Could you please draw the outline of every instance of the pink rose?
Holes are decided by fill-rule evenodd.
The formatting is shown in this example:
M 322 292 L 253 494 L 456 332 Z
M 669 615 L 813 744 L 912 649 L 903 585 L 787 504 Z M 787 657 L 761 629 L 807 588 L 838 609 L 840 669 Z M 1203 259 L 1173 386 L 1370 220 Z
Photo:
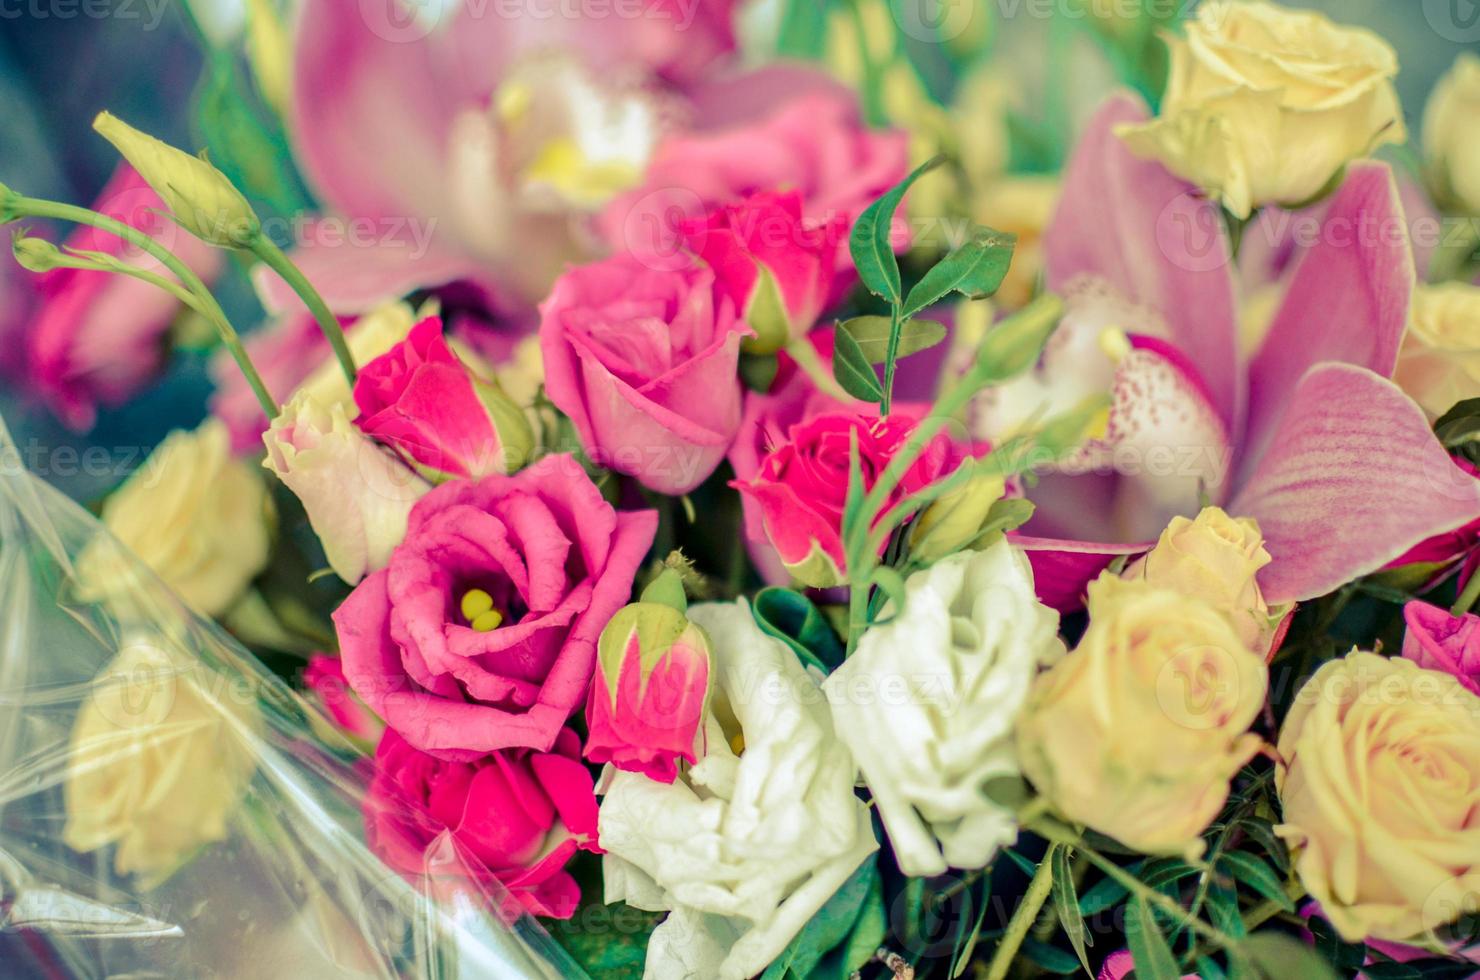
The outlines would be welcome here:
M 821 415 L 790 427 L 783 442 L 765 457 L 755 478 L 731 483 L 760 507 L 765 532 L 789 574 L 810 587 L 832 587 L 846 581 L 847 571 L 841 534 L 843 510 L 847 493 L 851 442 L 856 432 L 864 489 L 869 491 L 913 431 L 919 419 L 897 412 L 883 419 L 844 411 Z M 890 505 L 952 473 L 967 456 L 943 433 L 933 439 L 889 498 Z
M 571 917 L 581 899 L 578 885 L 564 867 L 577 850 L 597 851 L 597 807 L 592 776 L 579 760 L 579 741 L 573 730 L 560 729 L 549 752 L 520 749 L 500 751 L 465 762 L 449 762 L 417 750 L 393 729 L 386 729 L 375 752 L 375 771 L 364 806 L 367 843 L 390 867 L 409 875 L 427 874 L 444 863 L 434 854 L 445 832 L 499 882 L 523 908 L 537 915 L 562 919 Z
M 862 403 L 844 403 L 820 391 L 787 354 L 782 351 L 777 375 L 769 392 L 746 392 L 740 428 L 727 456 L 737 480 L 748 483 L 758 476 L 765 457 L 777 446 L 784 442 L 791 427 L 825 413 L 861 409 Z M 766 534 L 763 513 L 759 502 L 747 494 L 741 494 L 746 544 L 753 563 L 766 583 L 786 585 L 790 577 Z M 825 364 L 831 359 L 831 334 L 826 331 L 815 331 L 807 338 L 818 348 Z
M 560 278 L 541 310 L 540 338 L 549 399 L 570 418 L 587 453 L 601 465 L 634 476 L 647 487 L 670 496 L 689 492 L 710 475 L 725 455 L 740 422 L 741 389 L 737 371 L 741 340 L 752 333 L 727 300 L 715 298 L 713 272 L 692 264 L 670 272 L 655 269 L 629 254 L 572 269 Z
M 846 222 L 838 217 L 818 222 L 803 219 L 801 195 L 794 191 L 786 193 L 758 193 L 737 204 L 726 204 L 685 226 L 688 247 L 715 271 L 717 293 L 730 300 L 758 336 L 750 347 L 759 352 L 771 352 L 809 331 L 822 313 L 832 289 L 839 244 L 846 237 Z
M 121 405 L 155 377 L 165 363 L 168 332 L 181 304 L 157 286 L 118 273 L 58 268 L 38 278 L 43 300 L 28 330 L 29 378 L 66 426 L 80 432 L 93 427 L 99 406 Z M 208 283 L 220 271 L 222 254 L 175 225 L 163 212 L 167 210 L 162 200 L 130 166 L 121 164 L 92 208 L 152 236 Z M 82 224 L 64 241 L 67 248 L 101 252 L 124 259 L 132 265 L 173 278 L 154 258 L 116 237 Z
M 552 456 L 513 476 L 449 482 L 431 491 L 412 508 L 404 541 L 392 551 L 388 566 L 365 577 L 334 614 L 346 679 L 365 703 L 416 747 L 454 761 L 468 761 L 493 750 L 524 745 L 548 751 L 569 716 L 583 704 L 593 672 L 596 642 L 604 625 L 629 599 L 634 578 L 657 529 L 655 512 L 616 512 L 571 456 Z
M 1402 652 L 1402 656 L 1426 669 L 1442 671 L 1453 675 L 1469 690 L 1480 696 L 1480 616 L 1468 613 L 1460 617 L 1452 616 L 1445 610 L 1415 599 L 1404 606 L 1404 616 L 1407 626 Z
M 619 769 L 642 773 L 659 782 L 672 783 L 677 776 L 677 760 L 696 763 L 695 741 L 702 722 L 709 686 L 711 653 L 709 637 L 703 628 L 687 619 L 685 611 L 664 601 L 651 601 L 645 591 L 643 600 L 623 608 L 604 629 L 598 647 L 596 678 L 585 710 L 589 734 L 585 750 L 586 759 L 599 764 L 610 762 Z M 673 579 L 670 586 L 681 598 L 684 590 L 675 573 L 664 572 Z
M 1120 950 L 1105 959 L 1097 980 L 1124 980 L 1132 975 L 1135 968 L 1135 962 L 1129 950 Z M 1182 976 L 1182 980 L 1199 980 L 1199 976 L 1195 974 Z
M 531 456 L 534 438 L 523 412 L 493 384 L 476 377 L 448 346 L 439 317 L 430 317 L 418 323 L 404 340 L 360 368 L 354 388 L 354 400 L 361 414 L 355 422 L 362 431 L 391 446 L 436 473 L 475 477 L 516 470 Z
M 867 206 L 905 177 L 908 171 L 908 140 L 903 132 L 870 130 L 860 118 L 854 96 L 846 90 L 813 83 L 764 115 L 717 130 L 674 136 L 659 145 L 641 187 L 615 199 L 601 217 L 601 232 L 612 244 L 673 266 L 682 264 L 685 220 L 699 218 L 721 204 L 735 203 L 756 192 L 784 188 L 798 193 L 803 216 L 816 227 L 840 218 L 847 228 Z M 902 214 L 894 227 L 896 247 L 908 245 L 908 226 Z M 837 269 L 852 270 L 845 236 L 840 236 Z
M 353 738 L 368 742 L 375 741 L 386 727 L 351 691 L 345 679 L 340 658 L 319 653 L 310 656 L 303 672 L 303 682 L 312 693 L 314 701 L 326 712 L 337 727 Z

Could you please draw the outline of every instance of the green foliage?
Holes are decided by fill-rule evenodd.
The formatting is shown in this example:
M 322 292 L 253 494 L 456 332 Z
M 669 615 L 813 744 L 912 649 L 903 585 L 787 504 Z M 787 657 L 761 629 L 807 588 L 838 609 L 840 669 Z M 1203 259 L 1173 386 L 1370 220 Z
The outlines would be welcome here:
M 875 856 L 870 856 L 808 922 L 776 960 L 762 973 L 761 980 L 845 980 L 869 958 L 884 939 L 886 926 L 882 887 Z
M 847 393 L 864 402 L 877 403 L 883 400 L 885 391 L 868 357 L 850 332 L 840 329 L 835 335 L 833 366 L 834 377 Z
M 891 324 L 891 317 L 866 315 L 849 319 L 839 324 L 839 333 L 846 333 L 855 342 L 866 360 L 873 364 L 886 363 Z M 912 318 L 902 321 L 896 356 L 904 357 L 935 346 L 945 339 L 948 329 L 942 324 L 933 320 Z
M 843 647 L 827 620 L 810 599 L 791 589 L 772 587 L 760 591 L 752 600 L 752 614 L 762 631 L 784 642 L 795 651 L 803 663 L 828 674 L 843 661 Z

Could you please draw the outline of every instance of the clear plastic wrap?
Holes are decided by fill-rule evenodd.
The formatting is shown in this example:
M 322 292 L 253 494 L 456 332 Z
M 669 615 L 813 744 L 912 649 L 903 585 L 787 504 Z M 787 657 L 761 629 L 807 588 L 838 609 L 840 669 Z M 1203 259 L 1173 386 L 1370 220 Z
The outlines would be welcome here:
M 388 869 L 366 845 L 362 815 L 370 764 L 317 711 L 211 622 L 191 613 L 82 508 L 28 472 L 0 422 L 0 977 L 113 978 L 583 977 L 582 971 L 431 818 L 408 807 L 403 819 L 430 839 L 424 874 L 406 876 Z

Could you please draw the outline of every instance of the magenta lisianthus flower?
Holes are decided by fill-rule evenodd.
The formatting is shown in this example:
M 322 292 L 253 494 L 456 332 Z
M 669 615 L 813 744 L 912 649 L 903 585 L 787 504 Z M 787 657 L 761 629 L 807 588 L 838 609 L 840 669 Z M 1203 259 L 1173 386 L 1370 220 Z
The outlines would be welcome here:
M 437 474 L 468 477 L 510 472 L 525 464 L 533 448 L 532 432 L 522 412 L 490 382 L 479 378 L 448 346 L 440 317 L 428 317 L 417 324 L 406 338 L 359 369 L 353 392 L 360 414 L 355 423 L 360 429 Z
M 848 578 L 841 531 L 847 493 L 852 439 L 856 437 L 864 489 L 869 491 L 917 426 L 919 417 L 897 412 L 885 418 L 848 412 L 822 414 L 790 427 L 784 441 L 764 457 L 755 478 L 731 483 L 758 506 L 765 532 L 789 575 L 809 586 L 823 588 L 838 585 Z M 953 473 L 968 455 L 943 433 L 935 437 L 911 466 L 883 509 Z
M 1172 516 L 1196 514 L 1205 495 L 1229 513 L 1257 520 L 1273 560 L 1258 576 L 1270 605 L 1314 598 L 1392 561 L 1418 543 L 1480 519 L 1480 483 L 1454 465 L 1413 400 L 1389 381 L 1404 331 L 1416 274 L 1398 190 L 1388 166 L 1373 161 L 1353 163 L 1288 272 L 1288 283 L 1266 334 L 1252 353 L 1241 351 L 1231 249 L 1215 205 L 1156 163 L 1135 159 L 1113 133 L 1117 126 L 1146 118 L 1144 106 L 1119 95 L 1099 111 L 1067 167 L 1060 206 L 1044 238 L 1048 287 L 1069 298 L 1067 316 L 1032 372 L 984 397 L 976 433 L 992 439 L 1037 411 L 1056 411 L 1089 392 L 1111 389 L 1114 401 L 1106 438 L 1092 441 L 1067 462 L 1044 472 L 1031 496 L 1039 508 L 1019 541 L 1030 553 L 1043 598 L 1063 610 L 1081 604 L 1085 583 L 1119 555 L 1140 553 Z
M 613 763 L 618 769 L 642 773 L 662 783 L 674 782 L 679 758 L 693 764 L 698 756 L 694 745 L 703 717 L 708 692 L 711 654 L 709 636 L 674 606 L 644 600 L 626 607 L 609 622 L 599 642 L 596 676 L 586 710 L 589 734 L 584 754 L 594 763 Z
M 580 890 L 565 866 L 578 850 L 596 851 L 598 812 L 592 775 L 579 760 L 579 741 L 573 730 L 560 729 L 549 750 L 505 749 L 465 762 L 449 762 L 420 751 L 393 729 L 386 729 L 375 751 L 375 771 L 363 806 L 367 843 L 389 866 L 408 875 L 441 873 L 451 867 L 475 877 L 492 876 L 521 908 L 539 916 L 568 919 L 579 904 Z M 443 844 L 446 837 L 473 860 L 443 860 Z
M 1469 690 L 1480 696 L 1480 616 L 1468 613 L 1455 617 L 1445 610 L 1418 600 L 1407 602 L 1404 608 L 1406 632 L 1402 650 L 1402 656 L 1426 669 L 1442 671 L 1455 677 Z
M 1098 980 L 1125 980 L 1132 975 L 1135 968 L 1135 962 L 1130 950 L 1120 950 L 1106 958 L 1098 975 Z M 1182 980 L 1200 980 L 1200 976 L 1196 974 L 1183 975 Z
M 632 255 L 623 255 L 571 270 L 561 277 L 541 309 L 540 339 L 549 399 L 570 418 L 587 453 L 601 465 L 633 476 L 649 488 L 672 496 L 689 492 L 709 476 L 723 458 L 739 426 L 742 388 L 737 373 L 741 340 L 752 333 L 727 300 L 715 296 L 713 272 L 694 264 L 670 271 L 654 268 Z
M 27 332 L 28 378 L 66 426 L 82 432 L 93 427 L 99 407 L 121 405 L 154 378 L 166 362 L 168 331 L 182 305 L 170 293 L 141 280 L 108 272 L 62 268 L 40 275 L 38 285 L 42 300 Z M 165 203 L 129 165 L 122 164 L 102 191 L 92 209 L 150 235 L 208 283 L 218 274 L 223 260 L 220 252 L 181 229 L 165 215 Z M 82 224 L 64 241 L 67 248 L 105 253 L 172 280 L 174 276 L 156 260 L 113 235 Z
M 839 216 L 816 223 L 803 218 L 801 195 L 793 191 L 785 193 L 758 193 L 736 204 L 726 204 L 685 226 L 686 245 L 715 272 L 717 293 L 729 300 L 758 336 L 749 346 L 758 351 L 771 352 L 809 331 L 823 312 L 834 285 L 834 272 L 840 243 L 846 235 L 846 222 Z
M 466 761 L 496 749 L 525 746 L 548 750 L 569 716 L 584 703 L 593 672 L 597 640 L 606 622 L 629 600 L 635 574 L 657 530 L 655 512 L 616 512 L 571 456 L 551 456 L 513 476 L 449 482 L 431 491 L 412 508 L 404 541 L 392 552 L 388 566 L 365 577 L 334 614 L 346 679 L 363 701 L 415 746 L 449 760 Z
M 746 104 L 754 110 L 717 117 L 718 126 L 672 136 L 658 146 L 641 187 L 614 199 L 600 217 L 601 232 L 613 245 L 674 266 L 682 262 L 686 223 L 724 204 L 735 204 L 757 191 L 785 189 L 799 195 L 802 217 L 815 228 L 839 219 L 845 227 L 908 173 L 908 140 L 904 132 L 871 130 L 861 119 L 854 94 L 818 75 L 789 69 L 760 72 L 717 87 L 713 95 L 701 96 L 701 112 L 711 103 Z M 851 274 L 852 264 L 844 234 L 837 245 L 836 267 L 842 275 Z M 891 230 L 897 249 L 908 246 L 910 229 L 900 214 Z M 835 290 L 850 281 L 841 277 Z M 786 87 L 771 84 L 772 77 Z

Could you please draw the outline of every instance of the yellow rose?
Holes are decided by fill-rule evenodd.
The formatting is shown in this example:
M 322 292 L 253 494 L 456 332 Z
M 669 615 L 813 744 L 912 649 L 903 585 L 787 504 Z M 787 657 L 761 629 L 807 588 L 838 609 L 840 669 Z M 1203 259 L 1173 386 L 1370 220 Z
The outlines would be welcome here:
M 1271 561 L 1256 521 L 1248 518 L 1233 519 L 1219 507 L 1205 507 L 1194 520 L 1174 517 L 1146 557 L 1127 570 L 1126 578 L 1139 578 L 1156 587 L 1169 589 L 1203 600 L 1229 617 L 1240 637 L 1251 650 L 1262 655 L 1267 652 L 1272 637 L 1271 614 L 1257 583 L 1256 574 Z
M 1454 204 L 1471 213 L 1480 214 L 1480 56 L 1465 51 L 1435 87 L 1426 106 L 1423 121 L 1424 152 L 1434 167 L 1440 193 Z
M 1160 116 L 1146 123 L 1123 125 L 1118 131 L 1134 154 L 1157 160 L 1179 176 L 1199 185 L 1237 216 L 1246 218 L 1254 207 L 1266 204 L 1292 205 L 1315 198 L 1348 161 L 1367 155 L 1380 144 L 1407 140 L 1400 106 L 1392 81 L 1399 68 L 1392 47 L 1370 30 L 1340 27 L 1319 13 L 1289 10 L 1269 3 L 1218 0 L 1203 4 L 1183 37 L 1167 37 L 1172 66 Z
M 1414 295 L 1410 327 L 1401 349 L 1395 376 L 1396 382 L 1432 416 L 1440 416 L 1460 400 L 1480 396 L 1480 287 L 1452 282 L 1433 286 L 1419 285 Z
M 231 454 L 227 430 L 214 418 L 193 431 L 178 430 L 167 437 L 148 458 L 104 503 L 101 517 L 106 528 L 195 610 L 210 617 L 221 614 L 241 596 L 252 579 L 265 567 L 269 558 L 271 502 L 259 471 Z M 121 616 L 135 594 L 148 594 L 138 588 L 129 558 L 104 536 L 92 542 L 79 559 L 80 589 L 85 599 L 109 601 Z
M 200 662 L 152 640 L 136 638 L 126 642 L 112 662 L 94 680 L 88 700 L 80 707 L 72 733 L 64 793 L 67 818 L 62 839 L 74 850 L 85 853 L 116 843 L 113 861 L 117 874 L 137 874 L 154 883 L 168 875 L 199 846 L 226 838 L 229 821 L 255 768 L 254 740 L 261 722 L 255 703 L 231 698 L 236 689 L 205 669 Z
M 1146 853 L 1181 853 L 1192 849 L 1227 797 L 1229 780 L 1258 750 L 1261 739 L 1246 731 L 1263 706 L 1267 680 L 1263 661 L 1246 647 L 1226 617 L 1207 604 L 1176 591 L 1105 574 L 1089 586 L 1090 624 L 1077 649 L 1040 677 L 1016 728 L 1022 767 L 1037 789 L 1064 815 Z
M 1474 815 L 1480 803 L 1480 700 L 1449 674 L 1422 669 L 1410 661 L 1355 650 L 1345 658 L 1324 664 L 1299 692 L 1280 733 L 1277 784 L 1285 822 L 1275 830 L 1295 848 L 1298 876 L 1336 930 L 1350 942 L 1371 938 L 1401 941 L 1430 933 L 1470 907 L 1480 888 L 1480 844 Z

